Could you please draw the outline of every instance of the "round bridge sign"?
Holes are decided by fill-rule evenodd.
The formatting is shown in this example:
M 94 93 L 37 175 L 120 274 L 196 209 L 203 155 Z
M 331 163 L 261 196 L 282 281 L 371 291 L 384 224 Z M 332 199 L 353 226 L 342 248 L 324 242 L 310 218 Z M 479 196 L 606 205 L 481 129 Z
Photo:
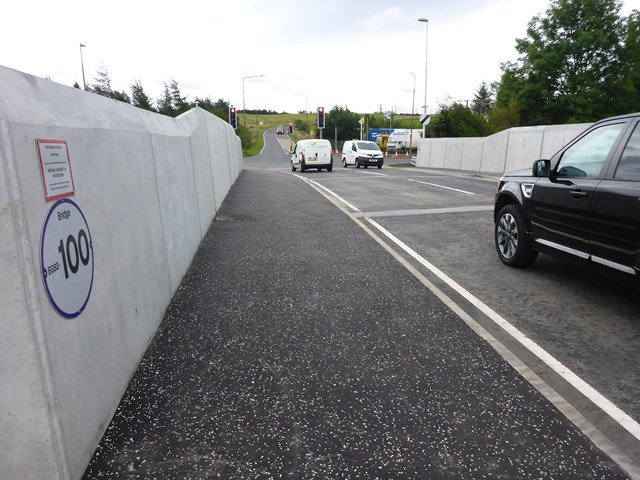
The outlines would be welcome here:
M 45 290 L 52 305 L 59 314 L 67 318 L 74 318 L 81 314 L 89 299 L 92 287 L 94 270 L 94 263 L 92 239 L 86 219 L 77 204 L 65 198 L 57 201 L 51 208 L 44 223 L 41 241 L 41 266 Z

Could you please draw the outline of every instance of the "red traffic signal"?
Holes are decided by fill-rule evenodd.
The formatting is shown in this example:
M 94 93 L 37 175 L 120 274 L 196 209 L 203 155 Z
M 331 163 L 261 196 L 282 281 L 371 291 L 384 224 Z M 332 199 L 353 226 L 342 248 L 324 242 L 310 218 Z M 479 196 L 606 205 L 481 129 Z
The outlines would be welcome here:
M 229 110 L 229 123 L 235 130 L 237 127 L 236 107 L 230 107 Z
M 317 110 L 317 127 L 322 130 L 325 126 L 325 124 L 324 107 L 318 107 Z

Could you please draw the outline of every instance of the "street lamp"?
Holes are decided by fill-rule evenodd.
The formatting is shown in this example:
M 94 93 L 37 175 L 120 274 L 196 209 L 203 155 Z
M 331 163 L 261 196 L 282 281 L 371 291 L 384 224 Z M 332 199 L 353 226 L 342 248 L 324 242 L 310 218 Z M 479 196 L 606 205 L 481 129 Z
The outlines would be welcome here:
M 84 69 L 82 52 L 82 48 L 86 47 L 85 46 L 84 44 L 80 43 L 80 48 L 81 64 L 83 80 L 83 85 L 85 92 L 86 90 L 86 85 Z
M 245 99 L 244 80 L 248 78 L 257 78 L 266 76 L 264 75 L 251 75 L 253 76 L 248 76 L 242 77 L 242 81 L 243 99 L 243 122 L 245 126 L 246 124 L 246 118 Z
M 415 101 L 415 92 L 416 76 L 413 72 L 409 72 L 413 77 L 413 86 L 412 101 L 412 105 L 411 118 L 413 122 L 414 109 Z M 410 132 L 409 154 L 411 156 L 413 130 L 413 129 L 411 127 Z
M 424 113 L 426 116 L 427 108 L 427 70 L 428 48 L 428 19 L 424 18 L 421 18 L 417 20 L 420 22 L 424 22 L 426 26 L 426 30 L 425 63 L 425 82 L 424 103 Z

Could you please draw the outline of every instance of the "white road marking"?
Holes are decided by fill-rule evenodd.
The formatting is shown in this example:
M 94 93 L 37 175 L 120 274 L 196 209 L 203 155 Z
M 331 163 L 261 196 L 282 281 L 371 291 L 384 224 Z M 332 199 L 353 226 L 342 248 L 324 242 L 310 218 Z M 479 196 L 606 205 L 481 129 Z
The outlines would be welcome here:
M 317 189 L 321 189 L 325 191 L 325 195 L 327 194 L 332 196 L 346 206 L 356 212 L 360 212 L 360 210 L 335 193 L 324 186 L 299 174 L 293 173 L 289 173 L 296 177 L 301 179 Z
M 367 218 L 366 220 L 404 251 L 452 288 L 499 326 L 575 388 L 588 398 L 636 438 L 640 441 L 640 425 L 628 415 L 603 396 L 587 383 L 515 327 L 448 276 L 413 250 L 387 230 L 373 220 Z
M 488 341 L 497 352 L 508 362 L 602 450 L 627 470 L 633 478 L 640 478 L 640 468 L 575 408 L 552 388 L 505 346 L 479 324 L 457 304 L 409 263 L 387 243 L 374 232 L 360 219 L 341 206 L 350 204 L 329 189 L 312 180 L 296 175 L 318 191 L 346 214 L 373 238 L 477 333 Z M 364 217 L 365 220 L 397 246 L 417 261 L 477 308 L 529 351 L 560 376 L 633 436 L 640 441 L 640 424 L 606 398 L 506 320 L 387 230 L 372 219 Z
M 436 187 L 450 190 L 455 191 L 462 193 L 471 195 L 475 195 L 475 193 L 462 190 L 437 184 L 426 182 L 421 181 L 412 179 L 408 179 L 408 180 L 413 182 L 427 185 Z

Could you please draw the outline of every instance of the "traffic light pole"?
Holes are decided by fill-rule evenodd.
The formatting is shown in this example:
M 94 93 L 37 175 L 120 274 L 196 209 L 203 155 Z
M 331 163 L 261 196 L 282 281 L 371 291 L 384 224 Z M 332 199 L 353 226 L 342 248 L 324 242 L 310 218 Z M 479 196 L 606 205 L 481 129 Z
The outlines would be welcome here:
M 317 127 L 319 131 L 319 134 L 321 140 L 322 138 L 322 130 L 323 130 L 325 126 L 324 107 L 318 107 L 317 110 Z

